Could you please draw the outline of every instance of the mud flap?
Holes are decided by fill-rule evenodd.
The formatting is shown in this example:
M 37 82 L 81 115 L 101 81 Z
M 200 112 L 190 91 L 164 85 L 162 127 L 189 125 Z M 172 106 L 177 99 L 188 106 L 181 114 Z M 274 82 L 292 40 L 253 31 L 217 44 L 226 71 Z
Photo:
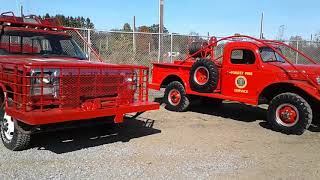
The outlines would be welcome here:
M 120 124 L 118 123 L 123 123 L 124 119 L 124 114 L 117 114 L 114 119 L 114 123 Z

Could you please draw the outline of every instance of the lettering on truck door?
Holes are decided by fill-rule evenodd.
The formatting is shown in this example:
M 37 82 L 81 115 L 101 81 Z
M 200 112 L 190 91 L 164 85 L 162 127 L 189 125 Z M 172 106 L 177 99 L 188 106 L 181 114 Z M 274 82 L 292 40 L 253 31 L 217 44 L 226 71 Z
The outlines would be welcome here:
M 232 48 L 229 55 L 225 56 L 227 62 L 224 64 L 222 80 L 222 94 L 229 96 L 237 97 L 241 98 L 254 99 L 256 98 L 257 90 L 257 84 L 259 80 L 259 62 L 256 54 L 255 54 L 253 49 L 246 47 L 235 47 L 237 48 Z

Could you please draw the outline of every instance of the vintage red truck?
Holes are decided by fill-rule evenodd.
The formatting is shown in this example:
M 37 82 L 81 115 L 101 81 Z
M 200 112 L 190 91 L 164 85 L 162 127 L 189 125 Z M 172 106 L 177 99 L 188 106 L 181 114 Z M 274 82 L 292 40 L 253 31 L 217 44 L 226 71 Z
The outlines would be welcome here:
M 42 130 L 58 123 L 90 119 L 100 117 L 111 117 L 115 123 L 122 123 L 125 113 L 140 112 L 158 109 L 160 104 L 148 101 L 148 68 L 142 66 L 116 65 L 99 62 L 90 62 L 68 32 L 72 32 L 85 40 L 76 29 L 61 26 L 57 19 L 40 19 L 36 16 L 17 17 L 11 12 L 0 14 L 0 68 L 1 136 L 3 144 L 10 150 L 21 150 L 28 147 L 30 140 L 31 134 Z M 94 54 L 98 54 L 89 46 Z M 96 59 L 101 59 L 98 55 Z
M 209 42 L 193 42 L 189 47 L 189 56 L 184 60 L 176 60 L 171 63 L 153 63 L 151 88 L 158 90 L 165 87 L 164 102 L 168 110 L 180 112 L 187 110 L 190 103 L 194 98 L 201 99 L 214 105 L 222 104 L 222 100 L 236 101 L 256 106 L 262 104 L 268 104 L 268 116 L 267 120 L 273 129 L 288 134 L 302 134 L 310 125 L 312 121 L 319 117 L 320 105 L 319 107 L 320 95 L 320 66 L 318 63 L 320 58 L 315 61 L 302 52 L 284 43 L 270 40 L 262 40 L 247 36 L 237 35 L 219 39 L 211 38 Z M 292 63 L 291 59 L 281 52 L 284 47 L 310 62 L 306 65 Z M 223 51 L 222 55 L 217 55 L 217 48 L 219 44 L 223 44 Z

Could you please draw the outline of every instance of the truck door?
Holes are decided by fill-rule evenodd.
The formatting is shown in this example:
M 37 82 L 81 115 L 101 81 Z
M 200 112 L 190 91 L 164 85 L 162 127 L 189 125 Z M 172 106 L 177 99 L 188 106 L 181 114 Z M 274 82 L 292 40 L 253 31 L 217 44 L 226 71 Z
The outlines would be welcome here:
M 225 54 L 224 58 L 224 62 L 222 70 L 222 80 L 221 84 L 222 84 L 221 90 L 223 95 L 235 97 L 241 101 L 242 97 L 245 101 L 250 99 L 251 102 L 255 100 L 257 95 L 257 85 L 259 82 L 259 66 L 260 62 L 257 53 L 255 53 L 256 47 L 238 46 L 238 47 L 234 47 L 227 49 L 225 49 L 227 54 Z

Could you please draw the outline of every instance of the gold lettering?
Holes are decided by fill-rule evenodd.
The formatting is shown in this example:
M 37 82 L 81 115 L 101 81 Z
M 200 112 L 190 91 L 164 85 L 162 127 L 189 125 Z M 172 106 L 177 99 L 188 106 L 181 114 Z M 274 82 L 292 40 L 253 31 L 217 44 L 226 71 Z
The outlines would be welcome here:
M 253 72 L 249 72 L 237 71 L 229 71 L 229 74 L 234 75 L 242 75 L 253 76 Z
M 247 94 L 250 92 L 248 90 L 238 89 L 234 89 L 234 93 L 238 93 Z
M 245 73 L 241 71 L 230 71 L 229 74 L 236 75 L 243 75 Z

